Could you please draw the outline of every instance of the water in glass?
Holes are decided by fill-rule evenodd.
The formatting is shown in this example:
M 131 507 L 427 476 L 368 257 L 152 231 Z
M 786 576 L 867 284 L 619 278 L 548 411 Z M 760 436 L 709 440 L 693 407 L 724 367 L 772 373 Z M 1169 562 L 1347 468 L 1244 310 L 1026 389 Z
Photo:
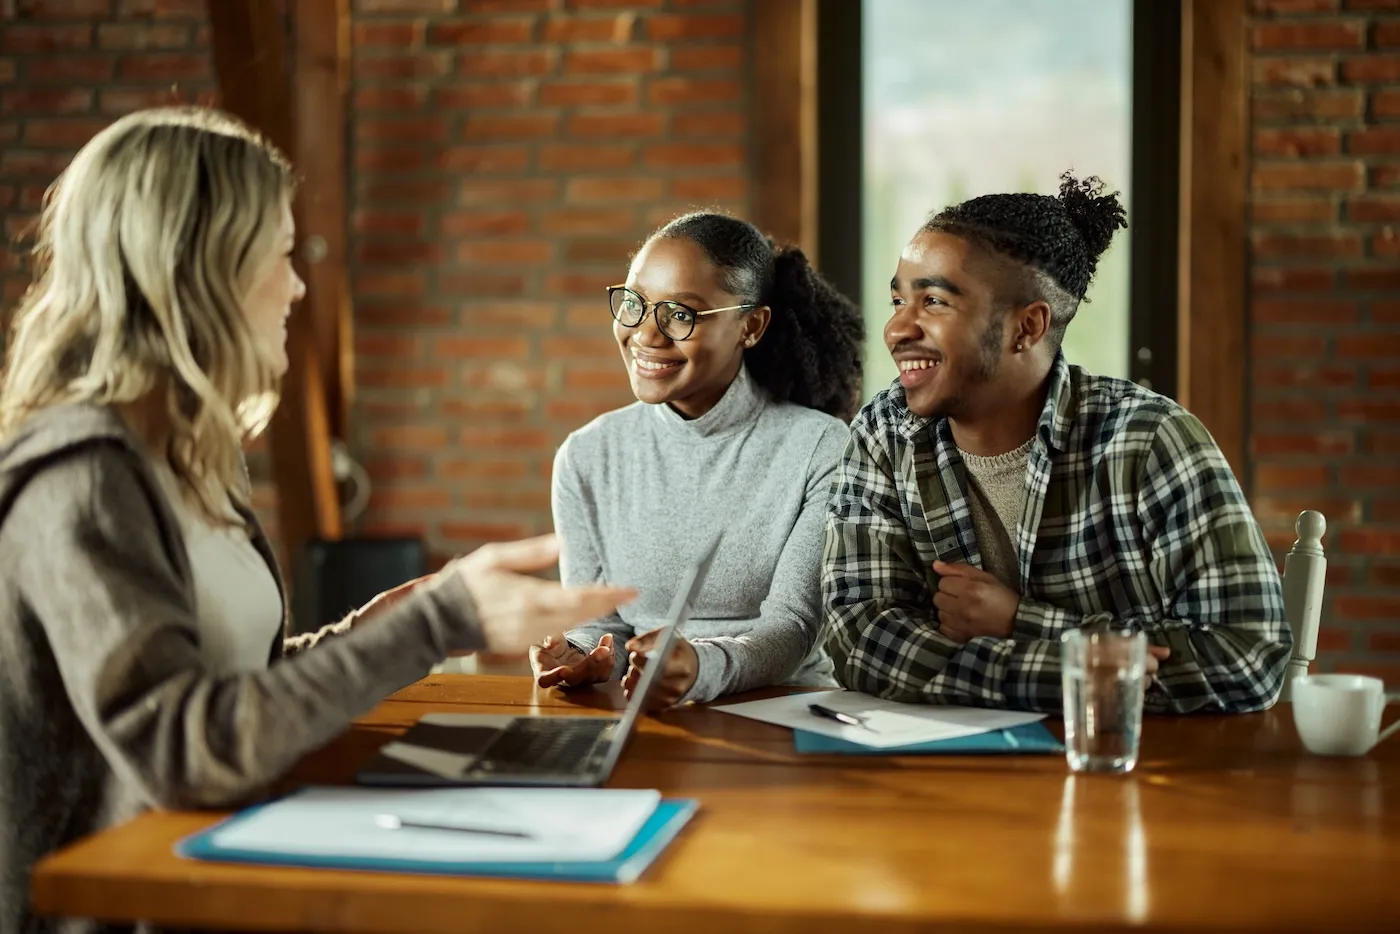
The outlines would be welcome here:
M 1146 652 L 1145 635 L 1100 627 L 1071 631 L 1062 638 L 1062 678 L 1067 761 L 1072 771 L 1122 773 L 1131 771 L 1137 763 L 1142 714 Z

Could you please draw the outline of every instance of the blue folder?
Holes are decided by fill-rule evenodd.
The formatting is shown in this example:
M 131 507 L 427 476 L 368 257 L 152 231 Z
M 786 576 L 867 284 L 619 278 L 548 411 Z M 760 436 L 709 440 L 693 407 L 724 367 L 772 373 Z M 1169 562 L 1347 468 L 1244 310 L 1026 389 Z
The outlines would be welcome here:
M 392 858 L 339 857 L 320 854 L 298 854 L 223 847 L 216 842 L 214 832 L 255 812 L 261 805 L 239 812 L 220 824 L 184 839 L 176 847 L 176 853 L 184 857 L 206 861 L 337 869 L 544 880 L 627 884 L 636 881 L 689 821 L 698 809 L 698 801 L 690 799 L 664 799 L 625 849 L 613 860 L 591 862 L 487 863 L 473 862 L 453 863 Z
M 1064 747 L 1045 726 L 1043 722 L 1037 721 L 1008 729 L 990 731 L 967 736 L 895 747 L 876 748 L 821 734 L 798 730 L 793 731 L 796 751 L 800 753 L 886 756 L 920 754 L 926 755 L 949 754 L 959 755 L 976 754 L 1035 754 L 1064 752 Z

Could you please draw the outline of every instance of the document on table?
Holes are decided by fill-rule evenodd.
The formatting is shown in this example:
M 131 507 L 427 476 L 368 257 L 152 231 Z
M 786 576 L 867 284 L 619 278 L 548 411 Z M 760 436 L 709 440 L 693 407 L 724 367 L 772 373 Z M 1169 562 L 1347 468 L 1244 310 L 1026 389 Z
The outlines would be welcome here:
M 660 803 L 661 795 L 655 790 L 491 788 L 409 789 L 328 787 L 307 789 L 245 813 L 214 832 L 214 844 L 222 849 L 344 858 L 405 859 L 451 863 L 492 862 L 603 861 L 613 859 L 629 844 Z
M 917 705 L 884 700 L 853 691 L 829 691 L 793 694 L 769 699 L 717 706 L 712 709 L 777 725 L 833 737 L 876 748 L 894 747 L 974 735 L 980 733 L 1011 728 L 1043 719 L 1045 714 L 968 707 Z M 814 713 L 809 707 L 813 704 L 860 719 L 860 726 L 844 724 Z

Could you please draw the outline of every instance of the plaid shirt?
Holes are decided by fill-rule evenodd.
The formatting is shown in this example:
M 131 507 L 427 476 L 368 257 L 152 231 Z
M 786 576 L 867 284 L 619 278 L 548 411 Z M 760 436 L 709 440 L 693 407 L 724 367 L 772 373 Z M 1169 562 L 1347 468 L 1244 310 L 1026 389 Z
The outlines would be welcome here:
M 828 643 L 840 680 L 852 689 L 895 700 L 1059 711 L 1062 705 L 1060 636 L 1108 614 L 1117 624 L 1146 632 L 1149 642 L 1172 650 L 1146 695 L 1146 710 L 1160 711 L 1267 709 L 1277 698 L 1292 645 L 1276 565 L 1228 464 L 1201 422 L 1174 402 L 1126 381 L 1090 375 L 1058 356 L 1029 456 L 1023 517 L 1012 535 L 1018 554 L 1021 599 L 1009 638 L 976 637 L 961 645 L 939 634 L 934 559 L 982 565 L 967 499 L 965 470 L 946 419 L 925 419 L 911 413 L 898 384 L 879 394 L 856 418 L 828 509 L 823 575 Z

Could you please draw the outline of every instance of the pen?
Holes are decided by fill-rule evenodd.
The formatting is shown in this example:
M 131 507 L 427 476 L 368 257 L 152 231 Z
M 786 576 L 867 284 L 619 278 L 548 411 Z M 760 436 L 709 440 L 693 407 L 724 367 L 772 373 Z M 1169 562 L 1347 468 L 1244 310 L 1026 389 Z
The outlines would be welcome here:
M 535 835 L 521 831 L 468 826 L 466 825 L 417 821 L 390 814 L 379 814 L 374 821 L 379 827 L 390 830 L 410 828 L 442 830 L 521 839 L 534 839 Z
M 853 715 L 834 710 L 818 704 L 809 704 L 809 710 L 816 715 L 845 724 L 871 730 L 865 723 L 863 719 Z

